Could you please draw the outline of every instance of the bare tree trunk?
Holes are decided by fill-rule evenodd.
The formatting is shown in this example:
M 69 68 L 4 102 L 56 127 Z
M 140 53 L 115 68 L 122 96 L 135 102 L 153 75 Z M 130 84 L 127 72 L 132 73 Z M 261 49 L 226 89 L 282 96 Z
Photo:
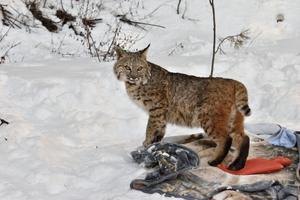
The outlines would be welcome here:
M 209 0 L 210 4 L 212 8 L 213 16 L 213 53 L 212 57 L 211 72 L 210 77 L 214 76 L 213 75 L 214 67 L 215 54 L 216 54 L 215 50 L 216 42 L 216 24 L 215 13 L 214 4 L 214 0 Z

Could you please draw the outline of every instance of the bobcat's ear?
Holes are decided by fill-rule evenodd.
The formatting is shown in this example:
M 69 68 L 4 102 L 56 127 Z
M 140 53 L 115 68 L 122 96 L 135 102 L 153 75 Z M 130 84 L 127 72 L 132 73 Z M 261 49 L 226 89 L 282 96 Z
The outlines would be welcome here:
M 150 46 L 150 44 L 144 49 L 139 51 L 141 55 L 141 57 L 145 59 L 146 61 L 147 56 L 147 52 Z
M 117 60 L 118 60 L 126 54 L 127 54 L 125 49 L 124 51 L 121 47 L 117 46 L 116 45 L 115 49 L 117 56 Z

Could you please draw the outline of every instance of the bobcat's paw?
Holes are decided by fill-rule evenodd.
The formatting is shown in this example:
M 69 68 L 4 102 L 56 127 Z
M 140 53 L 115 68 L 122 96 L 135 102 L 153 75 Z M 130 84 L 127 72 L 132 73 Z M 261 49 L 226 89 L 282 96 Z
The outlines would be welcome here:
M 244 168 L 245 167 L 245 163 L 239 163 L 235 164 L 237 163 L 231 163 L 233 164 L 228 164 L 230 165 L 226 168 L 233 171 L 238 171 Z
M 221 161 L 219 160 L 209 160 L 208 163 L 211 167 L 212 166 L 217 167 L 220 163 L 221 165 L 222 159 Z
M 152 143 L 146 140 L 143 142 L 142 148 L 143 147 L 144 148 L 151 144 Z

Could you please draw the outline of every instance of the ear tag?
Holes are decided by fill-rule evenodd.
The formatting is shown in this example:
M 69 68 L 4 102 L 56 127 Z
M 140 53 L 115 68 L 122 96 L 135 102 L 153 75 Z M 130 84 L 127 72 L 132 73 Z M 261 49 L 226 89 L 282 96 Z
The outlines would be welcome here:
M 127 50 L 124 50 L 120 48 L 121 53 L 122 51 L 127 52 Z

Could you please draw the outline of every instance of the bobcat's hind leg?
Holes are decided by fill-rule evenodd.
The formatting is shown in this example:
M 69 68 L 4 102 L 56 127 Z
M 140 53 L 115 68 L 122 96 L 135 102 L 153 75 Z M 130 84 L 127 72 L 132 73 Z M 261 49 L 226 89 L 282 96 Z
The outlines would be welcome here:
M 243 127 L 244 116 L 238 111 L 237 111 L 234 118 L 233 123 L 233 127 L 231 127 L 230 134 L 232 136 L 233 140 L 233 145 L 236 149 L 235 156 L 232 162 L 229 164 L 228 169 L 236 171 L 241 170 L 245 166 L 249 151 L 249 138 L 244 132 L 244 125 Z
M 206 114 L 206 115 L 202 117 L 202 121 L 201 125 L 205 132 L 217 145 L 215 149 L 214 153 L 212 157 L 208 162 L 209 165 L 214 166 L 218 166 L 224 159 L 227 155 L 230 149 L 232 143 L 232 139 L 229 134 L 228 129 L 228 122 L 230 119 L 230 104 L 222 103 L 223 104 L 219 104 L 219 107 L 215 106 L 214 108 L 210 110 L 210 114 Z
M 232 139 L 229 135 L 228 137 L 224 137 L 220 139 L 221 138 L 212 140 L 217 143 L 217 145 L 214 152 L 213 156 L 208 162 L 209 165 L 214 166 L 218 166 L 224 159 L 228 153 L 232 143 Z
M 225 112 L 219 112 L 214 116 L 213 120 L 209 118 L 206 122 L 206 125 L 202 126 L 204 130 L 207 134 L 217 145 L 215 149 L 214 153 L 212 157 L 208 162 L 208 164 L 212 166 L 216 166 L 222 162 L 228 153 L 232 143 L 232 139 L 228 133 L 228 120 L 225 119 L 229 119 L 229 115 Z

